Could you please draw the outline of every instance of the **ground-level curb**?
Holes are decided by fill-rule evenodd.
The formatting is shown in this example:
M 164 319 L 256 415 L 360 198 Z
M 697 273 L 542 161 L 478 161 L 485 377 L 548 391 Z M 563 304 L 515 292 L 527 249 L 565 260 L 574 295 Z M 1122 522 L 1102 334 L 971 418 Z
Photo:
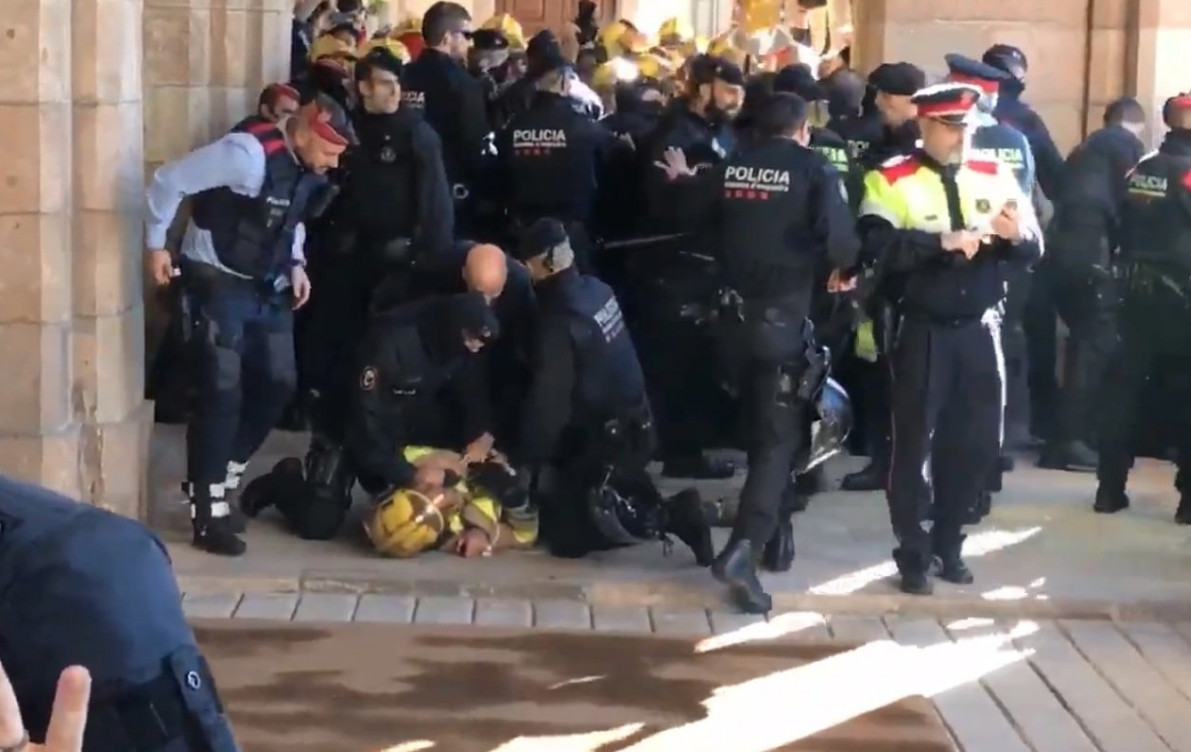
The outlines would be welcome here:
M 720 610 L 730 609 L 721 590 L 712 583 L 703 586 L 687 583 L 600 582 L 587 584 L 550 581 L 511 584 L 418 579 L 414 580 L 380 579 L 337 574 L 308 573 L 300 577 L 278 576 L 213 576 L 178 572 L 179 589 L 189 593 L 290 593 L 305 592 L 402 595 L 418 597 L 460 597 L 523 600 L 570 600 L 609 606 L 630 607 L 658 606 Z M 1095 599 L 1043 599 L 991 600 L 968 596 L 935 595 L 930 597 L 912 596 L 894 592 L 827 595 L 807 593 L 773 592 L 775 610 L 815 612 L 829 614 L 876 615 L 894 614 L 951 617 L 1038 619 L 1111 619 L 1127 621 L 1191 621 L 1191 603 L 1180 601 L 1147 601 L 1119 602 Z

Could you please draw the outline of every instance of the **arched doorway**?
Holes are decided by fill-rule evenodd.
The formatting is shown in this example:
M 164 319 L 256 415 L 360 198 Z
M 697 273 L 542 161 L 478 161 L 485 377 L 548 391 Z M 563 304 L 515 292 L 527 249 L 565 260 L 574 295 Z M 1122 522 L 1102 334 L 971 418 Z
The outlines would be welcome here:
M 557 33 L 564 29 L 567 23 L 571 23 L 577 14 L 578 0 L 496 0 L 496 13 L 510 13 L 522 25 L 527 38 L 544 28 L 548 28 Z M 596 0 L 601 10 L 601 17 L 606 21 L 615 17 L 617 8 L 617 0 Z

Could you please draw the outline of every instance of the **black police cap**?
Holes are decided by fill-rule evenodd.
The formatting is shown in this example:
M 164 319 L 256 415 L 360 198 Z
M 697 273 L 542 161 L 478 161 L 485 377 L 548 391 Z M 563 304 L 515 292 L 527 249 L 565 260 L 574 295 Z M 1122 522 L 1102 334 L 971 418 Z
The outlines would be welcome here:
M 918 91 L 925 87 L 926 80 L 925 75 L 921 69 L 911 63 L 903 62 L 885 63 L 873 70 L 869 77 L 869 84 L 878 91 L 893 95 L 912 96 Z
M 499 51 L 508 49 L 510 43 L 503 33 L 498 30 L 492 29 L 480 29 L 473 32 L 472 41 L 474 48 L 481 51 Z
M 802 64 L 787 65 L 778 71 L 773 82 L 773 88 L 775 92 L 784 92 L 794 94 L 809 102 L 824 100 L 827 96 L 823 88 L 816 80 L 808 65 Z
M 499 322 L 483 294 L 479 292 L 474 291 L 455 295 L 450 298 L 448 309 L 448 324 L 451 330 L 460 332 L 472 337 L 486 341 L 492 340 L 499 336 L 500 330 Z
M 531 59 L 537 56 L 560 48 L 560 44 L 558 38 L 548 29 L 544 29 L 530 38 L 526 45 L 526 56 Z
M 514 255 L 518 260 L 525 261 L 542 255 L 559 246 L 569 242 L 569 237 L 565 227 L 559 220 L 551 218 L 543 218 L 536 221 L 526 229 L 517 245 Z

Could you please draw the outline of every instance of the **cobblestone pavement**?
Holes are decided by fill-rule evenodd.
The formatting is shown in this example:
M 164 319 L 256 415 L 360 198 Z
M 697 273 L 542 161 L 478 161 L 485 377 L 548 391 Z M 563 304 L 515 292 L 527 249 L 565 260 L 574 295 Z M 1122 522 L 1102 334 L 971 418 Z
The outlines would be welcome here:
M 689 608 L 592 606 L 569 600 L 537 600 L 332 593 L 186 593 L 183 607 L 191 618 L 262 619 L 301 622 L 355 622 L 462 625 L 626 632 L 705 637 L 703 644 L 712 649 L 718 640 L 804 640 L 867 643 L 887 640 L 902 646 L 906 663 L 874 661 L 863 676 L 848 676 L 845 682 L 875 690 L 872 685 L 912 682 L 913 691 L 930 697 L 962 752 L 1180 752 L 1191 747 L 1191 623 L 1115 622 L 1104 620 L 1047 620 L 937 619 L 897 615 L 882 617 L 790 612 L 772 614 L 769 620 L 732 613 Z M 824 692 L 845 691 L 825 683 Z

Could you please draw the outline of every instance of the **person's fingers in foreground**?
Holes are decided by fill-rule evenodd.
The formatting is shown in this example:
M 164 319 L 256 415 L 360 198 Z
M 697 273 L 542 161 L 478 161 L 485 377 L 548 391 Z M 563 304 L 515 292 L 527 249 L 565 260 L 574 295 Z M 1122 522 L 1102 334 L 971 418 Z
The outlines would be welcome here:
M 81 752 L 82 749 L 92 682 L 91 676 L 87 669 L 80 666 L 72 666 L 63 671 L 59 679 L 49 726 L 47 731 L 45 752 Z
M 24 725 L 19 706 L 14 689 L 4 668 L 0 664 L 0 749 L 20 749 L 22 741 L 26 738 Z

